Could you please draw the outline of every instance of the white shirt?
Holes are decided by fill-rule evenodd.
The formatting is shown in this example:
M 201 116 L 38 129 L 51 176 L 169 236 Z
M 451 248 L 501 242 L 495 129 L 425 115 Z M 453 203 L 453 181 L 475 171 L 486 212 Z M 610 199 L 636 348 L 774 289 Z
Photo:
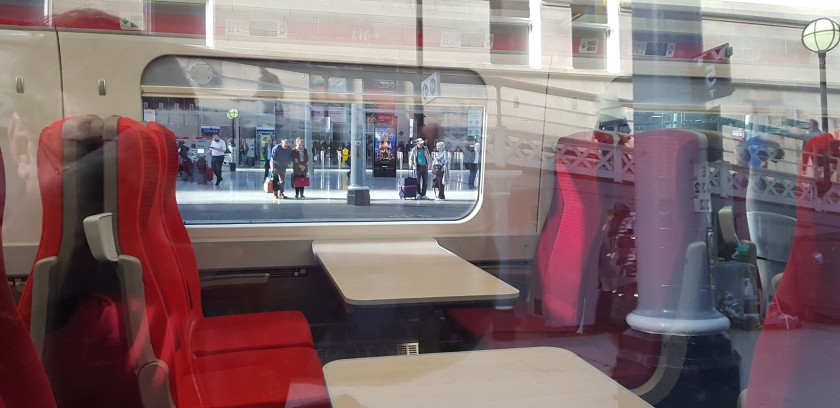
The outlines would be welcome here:
M 210 145 L 210 149 L 211 155 L 215 157 L 220 156 L 225 156 L 226 144 L 223 140 L 219 139 L 218 141 L 216 140 L 211 141 Z M 221 151 L 214 149 L 217 148 L 221 149 Z

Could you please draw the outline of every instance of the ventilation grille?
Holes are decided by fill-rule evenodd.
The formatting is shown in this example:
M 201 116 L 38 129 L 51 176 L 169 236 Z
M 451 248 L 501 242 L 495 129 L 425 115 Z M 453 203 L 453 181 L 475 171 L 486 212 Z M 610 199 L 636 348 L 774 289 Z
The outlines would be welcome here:
M 341 347 L 322 348 L 318 348 L 317 352 L 323 363 L 335 360 L 353 358 L 405 355 L 415 355 L 419 354 L 419 345 L 415 342 L 410 343 L 390 344 L 371 344 Z

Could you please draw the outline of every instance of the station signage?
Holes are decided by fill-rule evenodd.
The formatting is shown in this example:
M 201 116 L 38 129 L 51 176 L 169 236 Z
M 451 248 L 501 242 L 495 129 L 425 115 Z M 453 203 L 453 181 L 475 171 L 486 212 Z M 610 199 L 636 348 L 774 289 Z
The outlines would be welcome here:
M 694 82 L 693 88 L 694 100 L 709 101 L 731 95 L 734 89 L 731 78 L 730 57 L 732 54 L 732 48 L 727 43 L 706 51 L 692 60 L 695 65 L 692 69 L 693 77 L 701 79 L 701 83 Z
M 422 104 L 425 105 L 429 103 L 435 99 L 440 96 L 440 74 L 437 72 L 428 77 L 422 81 L 421 86 L 420 93 Z

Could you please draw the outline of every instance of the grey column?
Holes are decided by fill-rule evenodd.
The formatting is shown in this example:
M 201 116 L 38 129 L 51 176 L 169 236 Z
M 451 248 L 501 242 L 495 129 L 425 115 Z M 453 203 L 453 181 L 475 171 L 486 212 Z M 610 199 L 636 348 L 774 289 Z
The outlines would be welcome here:
M 304 109 L 305 114 L 304 125 L 304 146 L 310 155 L 310 165 L 313 159 L 312 142 L 312 122 L 311 115 L 312 111 L 310 103 L 306 103 Z
M 356 100 L 351 105 L 350 113 L 351 125 L 350 155 L 351 167 L 350 184 L 348 188 L 347 200 L 347 204 L 363 206 L 370 205 L 370 198 L 369 187 L 365 185 L 365 167 L 366 160 L 365 137 L 363 114 L 363 104 L 361 100 Z M 362 87 L 358 85 L 359 80 L 348 80 L 348 92 L 353 93 Z

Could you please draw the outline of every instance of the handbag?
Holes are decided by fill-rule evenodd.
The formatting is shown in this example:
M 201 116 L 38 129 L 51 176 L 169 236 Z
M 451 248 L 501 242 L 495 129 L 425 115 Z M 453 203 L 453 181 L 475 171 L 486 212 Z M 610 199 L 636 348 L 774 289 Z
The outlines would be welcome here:
M 293 183 L 295 188 L 306 187 L 310 186 L 310 179 L 307 177 L 295 177 Z
M 274 192 L 273 178 L 271 177 L 267 177 L 264 182 L 264 192 L 269 194 L 273 194 Z

